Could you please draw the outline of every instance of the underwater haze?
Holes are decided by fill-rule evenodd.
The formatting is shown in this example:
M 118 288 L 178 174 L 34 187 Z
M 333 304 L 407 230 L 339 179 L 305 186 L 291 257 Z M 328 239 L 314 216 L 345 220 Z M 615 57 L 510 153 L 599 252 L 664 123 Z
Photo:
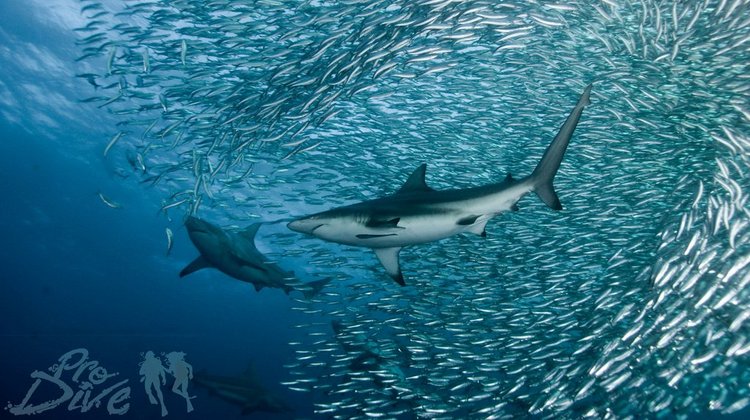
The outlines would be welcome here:
M 108 0 L 0 1 L 0 171 L 4 184 L 0 216 L 3 256 L 0 305 L 3 418 L 298 418 L 750 418 L 750 81 L 750 0 L 661 1 L 313 0 Z M 554 212 L 532 194 L 487 223 L 484 235 L 463 234 L 402 249 L 399 258 L 405 287 L 394 282 L 370 249 L 330 243 L 286 228 L 291 219 L 395 193 L 425 163 L 427 185 L 434 190 L 463 189 L 529 176 L 589 83 L 592 91 L 554 182 L 563 210 Z M 232 262 L 285 276 L 282 284 L 241 281 L 213 268 L 201 269 L 199 244 L 189 231 L 196 217 L 221 229 L 227 250 L 241 250 Z

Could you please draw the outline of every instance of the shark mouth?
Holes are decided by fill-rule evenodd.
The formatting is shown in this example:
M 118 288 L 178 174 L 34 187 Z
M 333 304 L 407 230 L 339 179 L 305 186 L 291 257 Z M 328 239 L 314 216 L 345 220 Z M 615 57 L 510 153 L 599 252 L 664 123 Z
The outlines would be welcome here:
M 319 228 L 325 225 L 326 224 L 319 224 L 310 231 L 310 234 L 314 234 L 315 231 Z

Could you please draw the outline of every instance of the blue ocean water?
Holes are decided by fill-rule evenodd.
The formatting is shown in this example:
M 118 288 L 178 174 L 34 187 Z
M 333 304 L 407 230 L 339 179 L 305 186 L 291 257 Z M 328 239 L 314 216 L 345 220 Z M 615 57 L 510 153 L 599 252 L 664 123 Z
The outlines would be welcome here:
M 55 96 L 76 104 L 81 86 L 47 71 L 45 59 L 73 60 L 74 35 L 39 19 L 47 3 L 40 4 L 38 10 L 27 10 L 21 2 L 3 2 L 0 6 L 0 33 L 3 39 L 3 117 L 0 126 L 1 170 L 4 182 L 2 206 L 3 250 L 0 357 L 3 371 L 0 384 L 3 406 L 20 403 L 34 382 L 29 374 L 53 366 L 64 353 L 79 348 L 87 349 L 92 360 L 129 381 L 132 392 L 126 418 L 161 418 L 159 411 L 148 403 L 137 368 L 144 352 L 184 351 L 195 370 L 239 377 L 251 365 L 267 387 L 289 401 L 299 415 L 312 412 L 311 401 L 277 384 L 289 376 L 281 364 L 294 356 L 287 344 L 296 332 L 290 327 L 305 320 L 301 314 L 292 311 L 289 299 L 281 293 L 257 293 L 248 285 L 228 279 L 217 273 L 201 273 L 188 280 L 178 278 L 177 273 L 196 254 L 179 222 L 159 218 L 159 197 L 135 184 L 124 185 L 91 146 L 108 130 L 83 114 L 92 109 L 56 109 Z M 239 418 L 241 408 L 210 396 L 206 390 L 192 388 L 196 410 L 189 418 Z M 68 409 L 66 402 L 35 417 L 45 418 L 101 418 L 107 415 L 105 402 L 85 413 Z M 42 68 L 20 62 L 19 54 L 31 44 L 55 52 L 53 57 L 31 56 Z M 186 418 L 184 401 L 164 390 L 170 418 Z M 30 401 L 38 404 L 61 395 L 56 385 L 41 386 Z M 117 211 L 103 205 L 97 194 L 105 190 L 124 204 Z M 174 230 L 176 246 L 167 258 L 164 230 L 168 225 Z M 289 418 L 289 414 L 255 413 L 246 418 Z M 44 123 L 25 113 L 31 109 Z M 3 409 L 0 418 L 14 417 Z M 40 97 L 29 97 L 31 87 Z M 94 391 L 106 388 L 109 382 Z
M 28 375 L 35 370 L 44 370 L 71 349 L 84 348 L 107 369 L 129 378 L 133 388 L 130 418 L 158 418 L 158 410 L 151 414 L 138 379 L 138 366 L 143 352 L 185 351 L 195 368 L 231 375 L 240 374 L 252 363 L 258 375 L 281 394 L 299 401 L 300 412 L 310 412 L 309 402 L 273 383 L 287 376 L 280 362 L 293 356 L 286 343 L 295 337 L 290 325 L 305 318 L 290 310 L 290 301 L 281 293 L 258 293 L 238 282 L 226 281 L 216 272 L 188 281 L 177 277 L 178 265 L 160 260 L 165 256 L 163 236 L 164 222 L 154 215 L 159 210 L 138 191 L 119 190 L 129 206 L 115 212 L 98 202 L 97 189 L 108 182 L 118 189 L 101 166 L 67 156 L 17 127 L 3 125 L 3 175 L 9 182 L 3 207 L 4 244 L 2 324 L 3 398 L 17 404 L 33 382 Z M 230 419 L 240 414 L 237 407 L 216 402 L 205 393 L 198 393 L 197 411 Z M 189 260 L 194 256 L 184 231 L 176 230 L 174 257 Z M 87 414 L 69 412 L 63 407 L 44 413 L 49 418 L 79 418 Z M 175 409 L 170 418 L 186 415 Z M 177 398 L 168 403 L 182 408 Z M 101 416 L 103 408 L 88 415 Z M 272 414 L 264 413 L 257 418 L 271 418 Z
M 3 184 L 0 216 L 3 257 L 0 298 L 1 417 L 14 417 L 12 408 L 61 398 L 63 386 L 46 379 L 35 389 L 33 371 L 54 372 L 61 355 L 78 348 L 114 376 L 99 384 L 62 372 L 60 378 L 75 391 L 104 392 L 109 385 L 127 379 L 128 397 L 117 404 L 127 418 L 411 418 L 746 417 L 749 394 L 747 219 L 748 93 L 747 3 L 710 1 L 692 4 L 585 4 L 454 2 L 254 2 L 174 2 L 60 2 L 0 3 L 0 173 Z M 531 196 L 521 201 L 521 210 L 489 221 L 487 240 L 467 235 L 405 250 L 401 256 L 407 287 L 396 286 L 367 249 L 344 247 L 291 233 L 281 224 L 264 225 L 256 241 L 259 249 L 303 281 L 333 280 L 313 299 L 239 282 L 211 269 L 180 279 L 177 274 L 198 255 L 182 224 L 189 213 L 230 229 L 298 216 L 394 192 L 419 163 L 428 163 L 428 184 L 439 189 L 494 183 L 508 172 L 527 176 L 586 84 L 594 82 L 591 105 L 584 113 L 556 183 L 565 210 L 555 214 Z M 161 357 L 178 350 L 200 374 L 244 378 L 292 407 L 287 411 L 242 413 L 245 404 L 191 381 L 192 414 L 169 380 L 163 388 L 166 417 L 148 399 L 138 367 L 148 350 Z M 43 418 L 107 418 L 110 392 L 87 413 L 64 402 L 38 414 Z M 90 24 L 112 38 L 82 42 L 92 32 L 74 30 Z M 118 19 L 155 32 L 131 31 L 113 29 Z M 100 44 L 99 54 L 80 60 L 87 47 Z M 105 153 L 105 148 L 120 131 L 126 134 Z M 168 253 L 167 227 L 175 235 Z M 134 14 L 116 16 L 124 7 Z

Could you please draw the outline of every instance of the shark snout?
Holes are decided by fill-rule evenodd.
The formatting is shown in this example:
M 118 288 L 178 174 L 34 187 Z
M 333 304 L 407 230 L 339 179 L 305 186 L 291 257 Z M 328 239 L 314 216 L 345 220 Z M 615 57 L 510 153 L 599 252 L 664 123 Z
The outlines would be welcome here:
M 198 218 L 189 215 L 185 222 L 185 226 L 188 232 L 210 232 L 210 225 L 206 222 Z
M 297 219 L 292 221 L 287 224 L 287 227 L 291 230 L 298 232 L 312 235 L 316 229 L 324 225 L 321 221 L 313 218 L 305 218 L 301 219 Z

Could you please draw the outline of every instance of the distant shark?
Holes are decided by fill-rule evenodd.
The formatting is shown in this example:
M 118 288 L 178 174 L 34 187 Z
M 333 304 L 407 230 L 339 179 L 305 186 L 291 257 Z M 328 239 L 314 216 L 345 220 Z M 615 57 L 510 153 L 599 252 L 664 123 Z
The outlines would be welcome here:
M 486 236 L 485 226 L 488 220 L 504 212 L 518 209 L 516 203 L 529 192 L 535 192 L 545 204 L 554 210 L 561 210 L 562 206 L 553 187 L 553 181 L 583 110 L 590 102 L 589 98 L 592 85 L 588 85 L 558 133 L 549 146 L 532 174 L 519 180 L 513 179 L 510 174 L 501 182 L 472 188 L 437 191 L 427 186 L 425 180 L 426 164 L 420 165 L 397 192 L 385 197 L 336 208 L 297 219 L 287 223 L 291 230 L 312 235 L 325 240 L 348 245 L 371 248 L 391 277 L 400 285 L 405 285 L 399 262 L 399 252 L 405 246 L 430 242 L 446 238 L 459 233 L 468 232 Z
M 331 279 L 303 283 L 296 279 L 293 272 L 284 271 L 279 267 L 266 259 L 264 255 L 259 252 L 254 243 L 255 236 L 261 224 L 257 223 L 250 226 L 245 230 L 237 232 L 226 231 L 201 219 L 191 216 L 184 222 L 190 239 L 201 254 L 180 272 L 180 278 L 204 268 L 214 268 L 234 278 L 253 284 L 257 292 L 266 287 L 283 289 L 286 294 L 292 291 L 301 291 L 308 299 L 317 294 Z
M 344 328 L 341 322 L 337 320 L 332 320 L 331 325 L 335 337 L 344 350 L 350 355 L 357 355 L 350 362 L 349 369 L 355 372 L 362 372 L 377 368 L 385 359 L 378 350 L 376 346 L 367 341 L 363 343 L 351 343 L 343 338 L 345 334 Z
M 399 360 L 390 360 L 386 358 L 377 346 L 377 342 L 370 340 L 365 336 L 352 337 L 346 331 L 340 320 L 332 320 L 331 325 L 335 338 L 351 358 L 349 368 L 352 372 L 360 372 L 381 369 L 385 366 L 388 366 L 388 370 L 398 372 L 403 376 L 399 365 L 408 366 L 410 356 L 407 348 L 399 345 L 396 354 L 401 356 Z
M 373 383 L 383 389 L 389 388 L 392 393 L 400 389 L 410 389 L 413 384 L 409 384 L 402 367 L 409 367 L 411 354 L 405 346 L 398 345 L 397 350 L 389 353 L 389 358 L 378 347 L 377 341 L 372 341 L 363 335 L 355 336 L 348 332 L 339 320 L 332 320 L 331 325 L 336 339 L 347 354 L 349 361 L 349 371 L 356 376 L 364 372 L 379 373 L 372 376 Z M 391 394 L 395 400 L 398 394 Z M 388 376 L 388 381 L 384 380 Z
M 258 411 L 275 413 L 292 412 L 292 408 L 284 401 L 264 387 L 257 378 L 251 365 L 242 376 L 234 377 L 213 375 L 198 371 L 193 378 L 193 383 L 207 389 L 210 394 L 230 403 L 240 406 L 242 415 L 248 415 Z

